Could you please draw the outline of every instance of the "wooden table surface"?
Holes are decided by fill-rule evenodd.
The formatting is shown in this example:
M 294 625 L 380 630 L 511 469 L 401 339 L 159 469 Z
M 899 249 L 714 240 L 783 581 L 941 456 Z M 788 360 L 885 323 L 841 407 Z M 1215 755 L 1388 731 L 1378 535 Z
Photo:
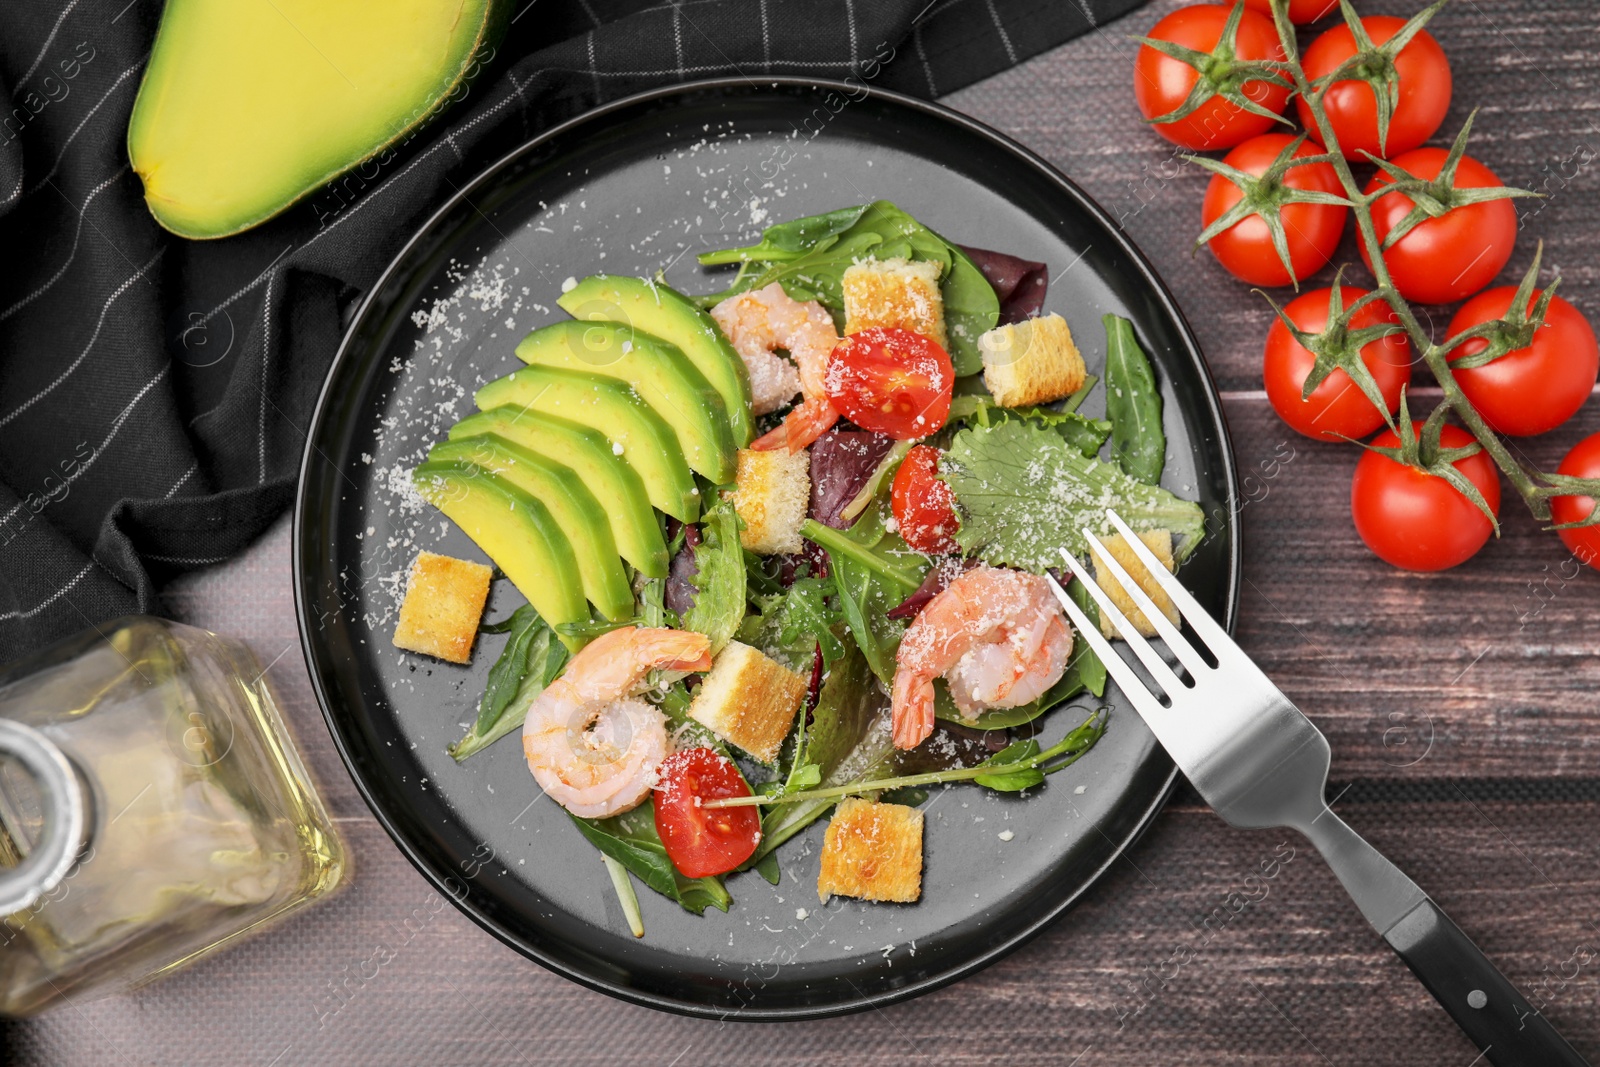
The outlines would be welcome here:
M 131 995 L 68 1005 L 2 1032 L 12 1064 L 719 1064 L 761 1058 L 816 1065 L 950 1063 L 1359 1065 L 1469 1067 L 1477 1053 L 1363 921 L 1317 857 L 1282 833 L 1230 831 L 1185 789 L 1088 899 L 1037 940 L 976 977 L 901 1006 L 823 1022 L 760 1026 L 679 1018 L 614 1001 L 530 964 L 438 900 L 369 815 L 336 755 L 311 693 L 295 630 L 286 521 L 240 559 L 178 583 L 166 594 L 175 616 L 249 641 L 264 662 L 350 846 L 356 875 L 337 898 L 163 983 Z M 1439 575 L 1400 574 L 1370 557 L 1350 525 L 1347 497 L 1355 450 L 1300 440 L 1274 419 L 1258 371 L 1268 309 L 1204 254 L 1189 255 L 1205 175 L 1140 125 L 1130 95 L 1131 42 L 1177 3 L 1166 0 L 944 100 L 1009 134 L 1054 163 L 1106 206 L 1165 276 L 1200 337 L 1223 397 L 1246 490 L 1241 644 L 1330 737 L 1338 811 L 1436 897 L 1581 1050 L 1600 1063 L 1600 720 L 1594 572 L 1574 576 L 1564 549 L 1507 500 L 1505 535 L 1463 568 Z M 1454 66 L 1455 94 L 1446 133 L 1478 105 L 1475 152 L 1506 181 L 1550 194 L 1530 208 L 1505 280 L 1515 279 L 1542 238 L 1569 300 L 1600 317 L 1600 131 L 1600 4 L 1458 0 L 1433 25 Z M 1547 467 L 1600 423 L 1598 403 L 1565 428 L 1518 446 Z M 1241 912 L 1245 878 L 1275 854 L 1293 856 Z M 377 943 L 402 941 L 395 958 L 367 981 L 356 970 Z M 414 913 L 428 918 L 401 940 L 394 931 Z M 326 1011 L 334 987 L 346 989 L 342 1010 Z

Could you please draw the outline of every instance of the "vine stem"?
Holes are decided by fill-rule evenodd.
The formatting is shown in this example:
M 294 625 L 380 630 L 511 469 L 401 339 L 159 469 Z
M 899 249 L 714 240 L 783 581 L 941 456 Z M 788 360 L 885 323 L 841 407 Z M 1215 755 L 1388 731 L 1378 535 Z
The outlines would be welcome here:
M 1385 192 L 1379 188 L 1371 196 L 1362 191 L 1343 153 L 1320 98 L 1308 80 L 1299 57 L 1294 27 L 1288 19 L 1285 0 L 1273 0 L 1272 5 L 1275 24 L 1298 95 L 1305 102 L 1353 209 L 1360 239 L 1369 257 L 1379 293 L 1394 312 L 1403 328 L 1421 353 L 1424 362 L 1443 391 L 1445 400 L 1519 493 L 1536 519 L 1550 520 L 1549 488 L 1538 484 L 1473 407 L 1455 379 L 1447 358 L 1448 350 L 1434 342 L 1410 306 L 1395 287 L 1377 238 L 1371 208 L 1374 201 Z

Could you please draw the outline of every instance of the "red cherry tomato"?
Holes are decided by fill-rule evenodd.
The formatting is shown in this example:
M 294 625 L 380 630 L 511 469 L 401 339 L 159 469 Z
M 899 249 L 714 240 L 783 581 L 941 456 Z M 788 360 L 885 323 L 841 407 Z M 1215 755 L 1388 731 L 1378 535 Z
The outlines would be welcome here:
M 1284 422 L 1301 434 L 1323 440 L 1364 437 L 1384 425 L 1385 419 L 1343 369 L 1334 370 L 1312 393 L 1310 399 L 1302 399 L 1303 388 L 1316 357 L 1297 341 L 1280 320 L 1274 318 L 1265 342 L 1264 379 L 1268 399 Z M 1410 347 L 1403 333 L 1382 337 L 1362 347 L 1362 361 L 1375 379 L 1391 413 L 1398 409 L 1401 391 L 1410 376 Z M 1330 288 L 1305 293 L 1286 306 L 1285 312 L 1300 329 L 1316 334 L 1327 325 Z M 1358 329 L 1396 321 L 1393 311 L 1381 301 L 1374 301 L 1352 316 L 1351 328 Z M 1367 294 L 1366 290 L 1342 285 L 1341 296 L 1346 308 Z
M 892 483 L 891 504 L 900 535 L 915 550 L 930 554 L 944 554 L 957 550 L 952 536 L 959 524 L 954 508 L 954 495 L 949 486 L 938 477 L 939 449 L 918 444 L 910 450 L 898 470 Z
M 1288 7 L 1289 19 L 1297 25 L 1316 21 L 1337 11 L 1338 7 L 1338 0 L 1289 0 Z M 1271 14 L 1270 0 L 1245 0 L 1246 6 L 1270 18 Z
M 1499 273 L 1511 256 L 1517 233 L 1517 217 L 1509 199 L 1503 199 L 1456 207 L 1440 217 L 1425 219 L 1382 254 L 1399 292 L 1410 301 L 1436 304 L 1456 302 L 1480 290 Z M 1372 206 L 1374 229 L 1379 245 L 1413 207 L 1412 199 L 1396 191 L 1379 198 Z M 1420 148 L 1395 157 L 1391 162 L 1421 179 L 1436 179 L 1448 154 L 1444 148 Z M 1461 188 L 1495 187 L 1503 184 L 1491 169 L 1469 156 L 1462 156 L 1454 184 Z M 1364 190 L 1369 194 L 1391 183 L 1389 176 L 1379 171 Z M 1364 244 L 1360 253 L 1369 270 L 1373 266 Z
M 833 349 L 823 385 L 835 409 L 860 427 L 901 440 L 912 440 L 928 436 L 943 427 L 948 416 L 954 381 L 953 365 L 947 352 L 933 340 L 903 328 L 873 327 L 848 336 Z
M 1360 459 L 1352 482 L 1351 513 L 1359 536 L 1377 556 L 1396 567 L 1418 571 L 1437 571 L 1457 566 L 1479 552 L 1494 530 L 1488 518 L 1456 488 L 1440 477 L 1426 474 L 1369 450 Z M 1453 464 L 1472 482 L 1497 516 L 1500 502 L 1500 488 L 1497 470 L 1488 456 L 1480 451 Z M 1464 428 L 1448 425 L 1442 428 L 1441 445 L 1446 448 L 1463 447 L 1475 440 Z M 1394 431 L 1385 431 L 1372 443 L 1391 448 L 1400 442 Z M 1421 423 L 1414 424 L 1420 434 Z
M 1215 95 L 1186 117 L 1169 123 L 1153 123 L 1151 127 L 1171 142 L 1193 149 L 1206 150 L 1230 147 L 1274 127 L 1274 120 L 1248 112 Z M 1200 76 L 1195 68 L 1141 44 L 1136 58 L 1134 84 L 1136 103 L 1147 121 L 1180 108 Z M 1200 4 L 1181 8 L 1162 19 L 1148 34 L 1149 38 L 1170 42 L 1207 54 L 1217 46 L 1232 8 L 1228 6 Z M 1284 54 L 1271 19 L 1246 9 L 1235 36 L 1237 58 L 1245 61 L 1284 60 Z M 1281 114 L 1288 104 L 1289 89 L 1259 80 L 1244 85 L 1244 95 L 1272 112 Z
M 1596 433 L 1583 440 L 1570 451 L 1557 470 L 1559 474 L 1583 478 L 1600 478 L 1600 433 Z M 1563 541 L 1576 558 L 1592 567 L 1600 569 L 1600 525 L 1559 531 Z M 1594 498 L 1586 496 L 1559 496 L 1551 499 L 1552 520 L 1557 524 L 1585 521 L 1593 512 L 1596 505 Z
M 1304 281 L 1331 260 L 1341 240 L 1348 209 L 1337 205 L 1287 204 L 1280 211 L 1295 278 Z M 1261 215 L 1250 215 L 1213 238 L 1207 245 L 1226 270 L 1250 284 L 1264 286 L 1286 286 L 1294 280 L 1283 266 Z M 1251 139 L 1234 148 L 1222 162 L 1259 178 L 1294 139 L 1290 134 L 1268 133 Z M 1281 180 L 1286 187 L 1342 194 L 1342 188 L 1334 168 L 1326 162 L 1292 167 Z M 1240 188 L 1222 175 L 1212 175 L 1203 201 L 1202 227 L 1208 227 L 1243 198 Z M 1320 148 L 1306 141 L 1295 153 L 1296 158 L 1321 154 Z
M 1553 296 L 1543 326 L 1535 333 L 1531 346 L 1510 352 L 1482 367 L 1454 371 L 1455 378 L 1475 408 L 1497 432 L 1515 436 L 1538 435 L 1560 426 L 1579 410 L 1591 394 L 1600 371 L 1600 346 L 1589 323 L 1575 307 L 1559 296 Z M 1516 287 L 1504 286 L 1484 291 L 1465 303 L 1452 319 L 1446 332 L 1451 337 L 1473 326 L 1503 317 L 1510 307 Z M 1484 350 L 1488 342 L 1474 338 L 1452 351 L 1447 358 L 1453 361 Z M 1529 305 L 1541 295 L 1535 291 Z
M 1423 29 L 1397 55 L 1394 62 L 1399 79 L 1399 100 L 1390 120 L 1386 147 L 1379 143 L 1376 104 L 1371 83 L 1352 79 L 1332 84 L 1323 98 L 1323 107 L 1346 159 L 1363 160 L 1362 150 L 1385 159 L 1420 146 L 1436 131 L 1446 115 L 1452 95 L 1452 80 L 1448 60 L 1438 42 Z M 1331 74 L 1358 51 L 1349 27 L 1341 23 L 1323 33 L 1306 49 L 1302 62 L 1307 77 L 1313 81 Z M 1386 43 L 1405 23 L 1405 19 L 1389 16 L 1367 16 L 1360 21 L 1375 45 Z M 1321 139 L 1309 107 L 1300 99 L 1297 106 L 1301 122 L 1314 138 Z
M 687 877 L 696 878 L 728 872 L 750 857 L 761 840 L 760 816 L 757 807 L 703 808 L 702 801 L 750 795 L 750 791 L 733 762 L 706 747 L 680 750 L 663 760 L 658 770 L 659 782 L 653 794 L 656 829 L 674 866 Z

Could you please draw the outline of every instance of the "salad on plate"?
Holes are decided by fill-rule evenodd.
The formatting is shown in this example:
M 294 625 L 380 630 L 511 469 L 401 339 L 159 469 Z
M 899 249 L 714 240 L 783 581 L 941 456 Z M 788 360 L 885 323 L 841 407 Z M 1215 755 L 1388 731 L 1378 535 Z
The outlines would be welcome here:
M 701 254 L 721 291 L 691 296 L 654 279 L 609 275 L 567 280 L 558 303 L 572 318 L 530 332 L 514 350 L 522 366 L 476 390 L 476 412 L 454 424 L 411 475 L 418 492 L 476 543 L 493 565 L 422 552 L 413 565 L 393 642 L 403 649 L 466 664 L 480 633 L 506 635 L 469 730 L 449 751 L 459 763 L 519 731 L 533 796 L 548 795 L 601 852 L 634 935 L 644 936 L 633 879 L 696 913 L 730 907 L 729 878 L 747 870 L 778 882 L 777 849 L 826 816 L 817 892 L 907 905 L 921 898 L 926 790 L 955 783 L 1026 795 L 1086 753 L 1109 726 L 1104 666 L 1075 634 L 1044 576 L 1066 551 L 1096 563 L 1096 579 L 1144 634 L 1155 630 L 1092 554 L 1080 530 L 1110 531 L 1104 515 L 1113 508 L 1172 571 L 1205 537 L 1202 509 L 1159 486 L 1166 456 L 1160 393 L 1129 321 L 1106 315 L 1104 382 L 1089 374 L 1068 322 L 1044 311 L 1047 265 L 952 243 L 885 200 L 769 226 L 756 244 Z M 1175 623 L 1178 617 L 1125 541 L 1105 535 L 1103 545 Z M 494 624 L 481 618 L 495 577 L 510 581 L 527 602 Z M 1104 388 L 1104 419 L 1079 412 L 1094 388 Z M 1095 619 L 1086 589 L 1068 592 Z

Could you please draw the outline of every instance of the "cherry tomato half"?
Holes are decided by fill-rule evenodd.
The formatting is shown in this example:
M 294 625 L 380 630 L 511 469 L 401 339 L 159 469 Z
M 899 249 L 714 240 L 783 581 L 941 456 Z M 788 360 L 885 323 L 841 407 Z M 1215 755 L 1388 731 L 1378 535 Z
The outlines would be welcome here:
M 1600 478 L 1600 433 L 1596 433 L 1579 442 L 1567 455 L 1558 469 L 1559 474 L 1582 478 Z M 1592 567 L 1600 569 L 1600 525 L 1558 531 L 1563 541 L 1576 558 Z M 1597 503 L 1589 496 L 1558 496 L 1551 499 L 1552 521 L 1558 524 L 1585 521 L 1593 512 Z
M 725 873 L 752 856 L 761 838 L 759 808 L 749 807 L 710 809 L 702 807 L 702 801 L 751 795 L 735 764 L 708 747 L 679 750 L 662 761 L 658 770 L 659 784 L 653 792 L 655 825 L 671 862 L 685 877 L 696 878 Z
M 944 554 L 957 550 L 952 536 L 959 524 L 954 508 L 954 495 L 949 486 L 938 477 L 939 450 L 928 445 L 916 445 L 906 455 L 892 482 L 891 507 L 900 535 L 915 550 L 930 554 Z
M 1169 141 L 1191 149 L 1206 150 L 1231 147 L 1276 125 L 1272 119 L 1245 111 L 1227 100 L 1214 96 L 1186 117 L 1169 123 L 1151 123 L 1152 128 Z M 1170 113 L 1182 105 L 1200 76 L 1195 68 L 1141 44 L 1136 57 L 1134 83 L 1136 104 L 1146 120 Z M 1153 39 L 1167 41 L 1208 54 L 1218 45 L 1232 6 L 1200 4 L 1181 8 L 1159 21 L 1147 36 Z M 1284 54 L 1271 19 L 1251 10 L 1244 11 L 1235 39 L 1237 58 L 1245 61 L 1284 60 Z M 1259 80 L 1244 84 L 1244 94 L 1273 113 L 1282 113 L 1288 104 L 1289 89 Z
M 1517 219 L 1510 200 L 1502 199 L 1456 207 L 1437 218 L 1425 219 L 1382 254 L 1399 292 L 1410 301 L 1438 304 L 1455 302 L 1477 292 L 1494 279 L 1509 259 L 1516 241 Z M 1404 193 L 1396 192 L 1378 198 L 1371 207 L 1375 234 L 1381 247 L 1390 232 L 1414 206 Z M 1395 165 L 1422 179 L 1436 179 L 1447 156 L 1445 148 L 1420 148 L 1392 158 Z M 1469 156 L 1462 156 L 1454 181 L 1458 188 L 1494 187 L 1503 184 L 1491 169 Z M 1364 190 L 1369 194 L 1392 182 L 1386 173 L 1378 172 Z M 1370 270 L 1372 262 L 1363 242 L 1361 256 Z
M 932 339 L 900 327 L 872 327 L 841 339 L 830 356 L 824 382 L 826 392 L 835 409 L 860 427 L 900 440 L 912 440 L 928 436 L 943 427 L 948 416 L 954 382 L 953 364 L 947 352 Z
M 1364 161 L 1363 150 L 1385 159 L 1420 146 L 1438 129 L 1448 110 L 1452 93 L 1452 79 L 1448 60 L 1436 40 L 1424 28 L 1395 57 L 1394 64 L 1399 80 L 1399 101 L 1390 119 L 1386 146 L 1379 143 L 1376 104 L 1371 83 L 1360 80 L 1339 81 L 1330 86 L 1323 99 L 1323 107 L 1346 159 Z M 1313 81 L 1331 74 L 1358 51 L 1351 29 L 1342 23 L 1324 32 L 1306 49 L 1302 62 L 1307 77 Z M 1368 16 L 1360 21 L 1375 45 L 1386 43 L 1407 21 L 1391 16 Z M 1314 138 L 1321 139 L 1309 107 L 1300 99 L 1297 106 L 1301 122 Z
M 1333 371 L 1312 393 L 1310 399 L 1302 399 L 1303 387 L 1315 361 L 1314 355 L 1297 341 L 1280 319 L 1274 319 L 1266 337 L 1264 359 L 1264 384 L 1269 400 L 1282 420 L 1299 433 L 1322 440 L 1364 437 L 1385 424 L 1384 418 L 1342 368 Z M 1397 410 L 1402 389 L 1410 377 L 1410 346 L 1403 332 L 1373 340 L 1361 349 L 1361 359 L 1378 385 L 1391 413 Z M 1317 334 L 1327 325 L 1330 288 L 1305 293 L 1286 306 L 1285 313 L 1301 330 Z M 1358 329 L 1396 321 L 1393 311 L 1380 300 L 1362 307 L 1351 319 L 1351 328 Z M 1367 290 L 1342 285 L 1340 294 L 1346 309 L 1365 295 Z
M 1292 23 L 1299 24 L 1314 22 L 1338 10 L 1338 0 L 1288 0 L 1288 14 Z M 1270 0 L 1244 0 L 1247 7 L 1270 18 L 1271 14 Z
M 1591 395 L 1600 371 L 1600 346 L 1587 320 L 1574 306 L 1559 296 L 1552 297 L 1543 327 L 1536 331 L 1531 346 L 1514 350 L 1481 367 L 1454 371 L 1455 378 L 1472 403 L 1496 432 L 1516 436 L 1536 435 L 1553 429 L 1570 419 Z M 1447 332 L 1451 337 L 1476 325 L 1503 317 L 1511 306 L 1516 287 L 1504 286 L 1484 291 L 1465 303 L 1450 322 Z M 1448 358 L 1453 361 L 1484 350 L 1488 342 L 1474 338 L 1452 351 Z M 1541 295 L 1536 289 L 1528 307 Z
M 1351 513 L 1359 536 L 1377 556 L 1396 567 L 1417 571 L 1437 571 L 1457 566 L 1479 552 L 1494 530 L 1488 518 L 1456 488 L 1440 477 L 1426 474 L 1369 450 L 1360 459 L 1352 482 Z M 1454 463 L 1481 493 L 1493 512 L 1498 515 L 1501 494 L 1497 470 L 1489 457 L 1481 451 Z M 1475 440 L 1464 428 L 1448 425 L 1442 428 L 1441 445 L 1446 448 L 1463 447 Z M 1400 442 L 1394 431 L 1386 431 L 1372 443 L 1382 447 L 1394 447 Z
M 1295 278 L 1303 281 L 1322 268 L 1338 249 L 1349 208 L 1337 205 L 1289 204 L 1279 209 Z M 1266 224 L 1260 215 L 1250 215 L 1213 238 L 1207 245 L 1222 265 L 1233 275 L 1255 286 L 1281 286 L 1291 284 L 1293 280 L 1275 250 Z M 1235 147 L 1223 160 L 1225 164 L 1257 177 L 1266 172 L 1280 153 L 1295 139 L 1290 134 L 1268 133 L 1253 138 Z M 1281 182 L 1289 188 L 1315 190 L 1341 196 L 1342 188 L 1334 168 L 1326 163 L 1296 165 L 1285 173 Z M 1202 228 L 1207 227 L 1241 201 L 1242 190 L 1221 174 L 1211 176 L 1203 202 Z M 1307 141 L 1295 153 L 1296 158 L 1321 154 L 1321 149 Z

